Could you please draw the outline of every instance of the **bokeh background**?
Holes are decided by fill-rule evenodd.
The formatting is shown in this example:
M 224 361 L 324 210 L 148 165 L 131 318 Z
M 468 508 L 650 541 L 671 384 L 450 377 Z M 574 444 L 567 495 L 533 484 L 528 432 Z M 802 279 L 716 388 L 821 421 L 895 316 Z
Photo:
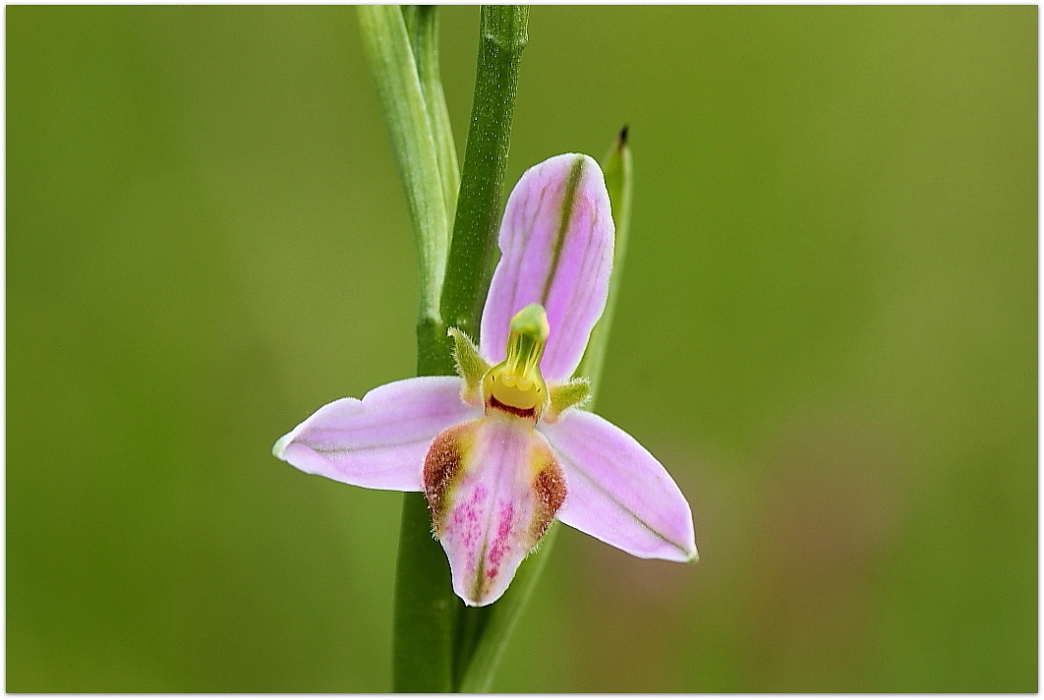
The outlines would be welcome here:
M 508 181 L 542 158 L 568 150 L 602 155 L 623 123 L 630 124 L 637 178 L 632 236 L 598 409 L 662 458 L 692 503 L 702 561 L 694 566 L 636 560 L 566 528 L 509 651 L 494 689 L 530 691 L 1036 691 L 1037 682 L 1037 7 L 534 7 L 521 71 Z M 7 247 L 6 678 L 8 691 L 381 691 L 390 688 L 390 622 L 400 494 L 360 490 L 302 474 L 269 456 L 273 441 L 323 403 L 413 374 L 417 263 L 402 193 L 350 7 L 14 7 L 7 8 Z M 462 154 L 470 107 L 479 12 L 454 6 L 441 14 L 445 87 Z

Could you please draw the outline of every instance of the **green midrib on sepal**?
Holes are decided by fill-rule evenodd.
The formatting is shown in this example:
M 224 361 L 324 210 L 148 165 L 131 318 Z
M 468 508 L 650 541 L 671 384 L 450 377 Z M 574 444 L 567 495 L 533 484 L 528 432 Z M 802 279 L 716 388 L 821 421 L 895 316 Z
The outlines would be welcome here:
M 570 171 L 563 194 L 560 219 L 551 250 L 551 261 L 541 294 L 541 304 L 545 305 L 558 268 L 558 264 L 564 245 L 566 234 L 573 212 L 577 187 L 583 170 L 584 160 L 583 156 L 578 156 Z

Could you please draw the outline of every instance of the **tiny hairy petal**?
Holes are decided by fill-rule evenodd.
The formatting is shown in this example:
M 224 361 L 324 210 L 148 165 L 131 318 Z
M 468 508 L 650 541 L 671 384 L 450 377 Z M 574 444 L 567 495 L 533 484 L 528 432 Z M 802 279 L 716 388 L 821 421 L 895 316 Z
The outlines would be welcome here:
M 456 328 L 451 328 L 446 332 L 454 341 L 453 356 L 457 373 L 463 380 L 462 400 L 477 406 L 482 404 L 481 383 L 490 366 L 481 356 L 478 349 L 470 338 L 462 331 Z
M 590 380 L 580 377 L 563 384 L 554 386 L 549 389 L 549 406 L 541 418 L 546 422 L 556 422 L 560 414 L 569 408 L 585 404 L 590 399 Z
M 433 528 L 447 555 L 451 568 L 454 592 L 469 606 L 485 606 L 497 600 L 508 587 L 520 563 L 541 538 L 566 496 L 566 486 L 561 469 L 546 441 L 525 420 L 497 414 L 451 427 L 435 438 L 426 458 L 423 473 L 424 489 L 432 516 Z
M 592 329 L 604 310 L 612 265 L 614 229 L 610 203 L 601 170 L 594 159 L 582 154 L 564 154 L 548 159 L 526 171 L 513 190 L 506 205 L 498 240 L 502 256 L 493 275 L 482 318 L 480 340 L 482 355 L 495 364 L 503 360 L 511 318 L 528 304 L 541 304 L 546 310 L 550 331 L 540 367 L 546 381 L 557 383 L 567 380 L 580 363 Z
M 575 409 L 563 414 L 556 424 L 543 423 L 538 428 L 547 438 L 559 460 L 569 488 L 568 496 L 556 516 L 560 521 L 638 557 L 690 562 L 697 558 L 691 510 L 679 488 L 658 460 L 627 433 L 598 416 L 583 410 Z
M 432 439 L 446 427 L 481 415 L 481 409 L 464 404 L 460 397 L 462 382 L 458 377 L 417 377 L 387 384 L 371 390 L 361 399 L 345 398 L 326 404 L 275 444 L 273 455 L 307 473 L 320 475 L 345 483 L 369 488 L 405 491 L 421 491 L 421 467 Z

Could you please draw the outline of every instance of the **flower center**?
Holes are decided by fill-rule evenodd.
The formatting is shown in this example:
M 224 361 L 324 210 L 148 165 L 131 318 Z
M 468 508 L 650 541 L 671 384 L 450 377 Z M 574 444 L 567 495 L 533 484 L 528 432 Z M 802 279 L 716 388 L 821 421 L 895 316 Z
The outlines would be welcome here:
M 538 366 L 547 341 L 549 330 L 545 309 L 539 304 L 530 304 L 519 311 L 511 320 L 505 360 L 488 371 L 483 378 L 483 393 L 486 406 L 526 417 L 537 417 L 547 403 L 547 389 Z

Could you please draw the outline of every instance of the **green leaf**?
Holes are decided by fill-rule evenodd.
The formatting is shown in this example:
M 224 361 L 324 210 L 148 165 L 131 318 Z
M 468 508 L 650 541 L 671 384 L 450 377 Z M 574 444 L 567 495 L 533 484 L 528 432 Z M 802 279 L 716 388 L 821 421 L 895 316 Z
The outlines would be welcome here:
M 440 75 L 438 51 L 438 35 L 437 6 L 402 6 L 402 11 L 415 59 L 429 120 L 432 126 L 448 222 L 453 220 L 460 181 L 457 155 Z
M 364 46 L 404 187 L 418 245 L 420 262 L 421 316 L 438 321 L 438 310 L 449 243 L 449 219 L 435 127 L 431 114 L 439 112 L 439 108 L 429 106 L 402 12 L 396 6 L 363 6 L 358 8 Z M 417 16 L 418 27 L 433 25 Z M 440 111 L 445 111 L 444 100 Z

